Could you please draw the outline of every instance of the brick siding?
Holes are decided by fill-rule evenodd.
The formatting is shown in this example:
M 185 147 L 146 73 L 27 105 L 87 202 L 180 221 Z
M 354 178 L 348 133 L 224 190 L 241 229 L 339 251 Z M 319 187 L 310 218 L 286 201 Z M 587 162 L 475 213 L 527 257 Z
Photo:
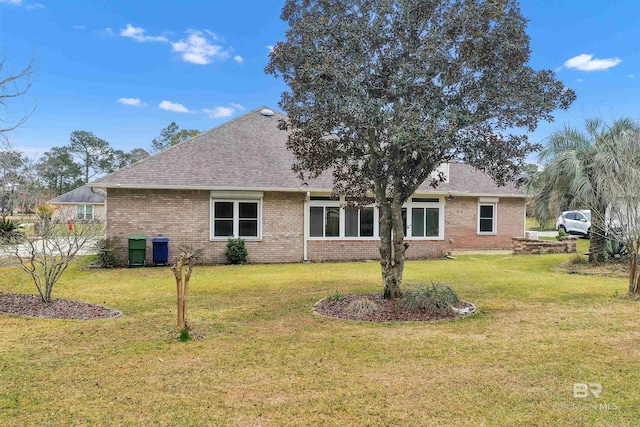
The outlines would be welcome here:
M 169 258 L 171 262 L 181 245 L 188 245 L 204 250 L 203 261 L 210 263 L 225 263 L 226 241 L 210 241 L 210 191 L 149 190 L 108 189 L 106 235 L 120 237 L 126 248 L 128 234 L 147 234 L 146 263 L 152 262 L 152 237 L 169 237 Z M 263 230 L 262 241 L 246 241 L 250 263 L 303 262 L 303 193 L 265 193 L 262 206 Z M 127 263 L 127 254 L 125 250 L 119 257 L 120 262 Z
M 210 263 L 225 263 L 226 241 L 210 241 L 210 191 L 108 189 L 106 235 L 121 237 L 125 250 L 120 255 L 120 262 L 126 263 L 127 256 L 126 247 L 128 234 L 147 234 L 147 264 L 152 260 L 152 237 L 169 237 L 169 257 L 171 261 L 182 244 L 204 249 L 204 261 Z M 477 235 L 478 197 L 458 197 L 446 202 L 444 239 L 436 241 L 430 240 L 408 240 L 407 259 L 421 259 L 438 257 L 450 250 L 461 249 L 511 249 L 513 237 L 524 237 L 524 199 L 501 198 L 497 205 L 497 235 Z M 262 241 L 246 241 L 250 263 L 303 262 L 303 219 L 304 193 L 265 192 L 262 207 Z M 316 262 L 379 259 L 379 240 L 308 240 L 308 260 Z

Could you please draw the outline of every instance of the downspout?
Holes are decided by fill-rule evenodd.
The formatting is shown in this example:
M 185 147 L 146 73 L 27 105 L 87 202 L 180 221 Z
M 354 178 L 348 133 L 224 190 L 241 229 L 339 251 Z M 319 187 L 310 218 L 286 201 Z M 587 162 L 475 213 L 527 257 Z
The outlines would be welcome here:
M 309 224 L 309 210 L 310 192 L 306 192 L 306 194 L 303 206 L 303 262 L 308 262 L 308 246 Z

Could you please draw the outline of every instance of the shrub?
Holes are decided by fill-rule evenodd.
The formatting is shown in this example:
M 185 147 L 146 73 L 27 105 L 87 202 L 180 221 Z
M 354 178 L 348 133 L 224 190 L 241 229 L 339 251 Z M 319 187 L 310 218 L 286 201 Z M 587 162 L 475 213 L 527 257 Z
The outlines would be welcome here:
M 398 308 L 405 311 L 444 315 L 452 313 L 452 307 L 460 307 L 460 300 L 454 291 L 447 285 L 437 282 L 438 283 L 431 282 L 432 285 L 420 284 L 413 290 L 409 290 L 404 292 L 401 299 L 398 304 Z
M 622 242 L 622 238 L 619 232 L 612 231 L 611 233 L 607 235 L 606 246 L 606 250 L 608 255 L 610 259 L 615 260 L 620 260 L 628 254 L 626 248 Z
M 226 249 L 225 255 L 229 263 L 234 264 L 246 264 L 248 257 L 248 252 L 245 245 L 245 240 L 238 238 L 236 239 L 229 239 L 227 244 Z
M 568 263 L 571 265 L 578 265 L 589 264 L 589 262 L 588 258 L 580 254 L 575 254 L 569 259 Z
M 350 303 L 347 308 L 348 313 L 358 318 L 363 318 L 367 316 L 375 313 L 379 311 L 381 307 L 378 303 L 368 298 L 364 297 L 355 300 Z
M 563 237 L 569 236 L 570 234 L 566 232 L 562 229 L 559 229 L 558 231 L 558 235 L 556 237 L 557 240 L 560 241 L 561 241 Z
M 22 236 L 22 233 L 20 225 L 13 221 L 9 219 L 5 218 L 0 218 L 0 243 L 16 243 L 20 241 Z
M 106 268 L 114 267 L 116 265 L 118 258 L 118 252 L 122 250 L 121 241 L 119 237 L 106 237 L 108 238 L 101 239 L 96 242 L 96 246 L 98 253 L 95 257 L 95 263 L 101 267 Z

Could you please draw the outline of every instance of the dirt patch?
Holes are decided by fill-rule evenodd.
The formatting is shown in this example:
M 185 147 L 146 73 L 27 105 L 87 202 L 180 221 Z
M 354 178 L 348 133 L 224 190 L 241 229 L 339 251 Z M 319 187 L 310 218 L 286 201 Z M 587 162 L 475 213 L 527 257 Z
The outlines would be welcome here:
M 453 313 L 446 315 L 434 315 L 422 312 L 409 312 L 398 309 L 398 299 L 385 300 L 379 292 L 374 294 L 345 295 L 337 299 L 323 299 L 314 305 L 313 311 L 320 315 L 338 319 L 358 321 L 374 322 L 415 321 L 434 321 L 452 319 L 476 312 L 476 306 L 466 301 L 461 301 L 462 306 L 459 313 Z M 371 301 L 379 307 L 375 312 L 363 314 L 354 314 L 351 308 L 353 303 L 363 298 Z
M 53 299 L 47 303 L 43 302 L 39 296 L 35 295 L 14 294 L 10 293 L 4 294 L 0 293 L 0 314 L 6 314 L 17 315 L 41 318 L 59 319 L 89 320 L 114 318 L 122 316 L 122 312 L 108 307 L 81 302 L 58 299 Z

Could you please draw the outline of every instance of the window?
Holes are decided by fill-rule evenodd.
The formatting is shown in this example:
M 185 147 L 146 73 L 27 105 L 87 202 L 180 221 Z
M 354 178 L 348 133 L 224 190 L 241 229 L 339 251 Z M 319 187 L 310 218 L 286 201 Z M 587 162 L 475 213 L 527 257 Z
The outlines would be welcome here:
M 340 223 L 340 207 L 336 206 L 312 206 L 310 209 L 310 237 L 339 237 Z
M 496 204 L 479 204 L 479 212 L 478 233 L 483 234 L 496 234 L 496 229 L 495 225 L 496 223 Z
M 411 216 L 412 222 L 411 233 L 411 237 L 437 237 L 439 234 L 439 208 L 424 207 L 413 207 Z
M 235 237 L 252 239 L 256 239 L 260 238 L 260 200 L 212 200 L 212 238 L 228 238 Z
M 316 196 L 311 196 L 309 202 L 308 221 L 309 238 L 360 239 L 379 238 L 379 209 L 375 206 L 369 206 L 359 209 L 341 206 L 341 200 L 332 200 L 328 197 Z M 444 199 L 440 197 L 413 197 L 402 209 L 402 219 L 406 238 L 411 239 L 440 240 L 444 238 Z
M 93 205 L 76 205 L 77 211 L 77 219 L 80 220 L 92 220 L 93 218 Z
M 345 237 L 374 237 L 374 207 L 368 207 L 363 209 L 345 209 Z

